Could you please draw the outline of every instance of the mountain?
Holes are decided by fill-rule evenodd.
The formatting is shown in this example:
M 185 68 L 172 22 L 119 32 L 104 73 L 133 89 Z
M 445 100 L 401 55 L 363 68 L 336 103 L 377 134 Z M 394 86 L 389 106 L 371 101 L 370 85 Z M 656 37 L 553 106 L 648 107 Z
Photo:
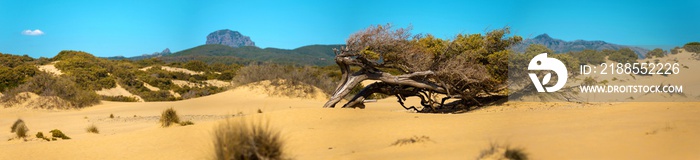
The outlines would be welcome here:
M 559 39 L 555 39 L 546 34 L 541 34 L 532 39 L 528 39 L 524 40 L 519 44 L 513 47 L 512 49 L 518 52 L 524 52 L 529 45 L 534 44 L 540 44 L 545 46 L 559 53 L 564 53 L 572 51 L 581 51 L 586 49 L 599 50 L 609 49 L 614 50 L 618 50 L 624 48 L 629 48 L 633 50 L 638 56 L 638 57 L 643 58 L 644 56 L 649 50 L 639 47 L 619 45 L 605 42 L 603 41 L 588 41 L 584 40 L 566 41 Z
M 335 48 L 339 48 L 344 45 L 313 45 L 305 46 L 290 50 L 286 49 L 270 48 L 263 49 L 253 46 L 246 46 L 235 48 L 229 46 L 217 44 L 206 44 L 160 57 L 160 59 L 166 62 L 185 62 L 191 60 L 198 60 L 210 63 L 216 63 L 216 62 L 228 64 L 233 63 L 245 64 L 255 62 L 270 62 L 282 64 L 303 65 L 313 65 L 322 66 L 333 65 L 335 55 L 332 49 Z
M 115 60 L 127 59 L 134 60 L 148 59 L 149 58 L 160 57 L 166 55 L 172 54 L 169 48 L 165 48 L 163 51 L 159 52 L 155 52 L 151 54 L 144 54 L 140 56 L 128 57 L 121 56 L 109 57 L 105 57 L 106 59 Z
M 255 46 L 255 44 L 250 38 L 250 37 L 242 35 L 242 34 L 237 31 L 233 31 L 228 29 L 223 29 L 210 33 L 206 38 L 206 43 L 204 44 L 219 44 L 229 46 L 235 48 L 246 46 Z

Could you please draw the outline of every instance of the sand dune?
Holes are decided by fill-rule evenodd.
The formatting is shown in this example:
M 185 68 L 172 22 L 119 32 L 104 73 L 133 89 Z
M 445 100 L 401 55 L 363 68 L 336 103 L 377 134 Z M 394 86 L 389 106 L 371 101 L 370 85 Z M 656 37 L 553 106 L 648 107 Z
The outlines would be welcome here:
M 74 139 L 49 142 L 34 140 L 25 142 L 18 140 L 0 141 L 0 155 L 5 159 L 206 159 L 212 158 L 212 135 L 214 126 L 227 116 L 241 113 L 251 118 L 268 119 L 273 127 L 281 129 L 289 156 L 296 159 L 474 159 L 492 143 L 502 143 L 522 148 L 534 159 L 698 159 L 700 150 L 700 139 L 697 135 L 700 130 L 700 112 L 699 103 L 595 103 L 591 104 L 522 102 L 502 104 L 463 114 L 422 114 L 406 112 L 391 98 L 367 104 L 367 109 L 336 109 L 320 108 L 326 100 L 293 98 L 265 95 L 257 86 L 245 86 L 210 96 L 174 102 L 156 102 L 138 103 L 104 102 L 100 105 L 79 110 L 58 111 L 30 110 L 15 108 L 0 108 L 0 126 L 9 126 L 18 118 L 22 118 L 28 126 L 32 136 L 38 131 L 47 132 L 52 129 L 60 129 Z M 194 121 L 195 125 L 182 127 L 160 128 L 157 121 L 160 111 L 173 106 L 184 119 Z M 415 136 L 429 137 L 429 141 L 397 146 L 392 144 L 398 140 Z M 101 130 L 100 134 L 85 133 L 85 127 L 93 123 Z M 14 136 L 8 131 L 0 132 L 0 137 L 8 139 Z M 410 99 L 408 103 L 416 103 L 416 99 Z M 116 115 L 114 119 L 107 118 L 111 114 Z M 255 113 L 259 108 L 263 114 Z

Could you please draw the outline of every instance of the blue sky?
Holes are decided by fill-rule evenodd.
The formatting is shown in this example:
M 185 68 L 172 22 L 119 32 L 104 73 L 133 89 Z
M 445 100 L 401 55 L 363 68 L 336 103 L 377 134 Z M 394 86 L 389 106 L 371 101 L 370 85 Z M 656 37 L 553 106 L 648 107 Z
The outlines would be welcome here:
M 168 47 L 174 52 L 204 44 L 206 35 L 220 29 L 236 30 L 250 37 L 260 48 L 270 47 L 290 49 L 312 44 L 342 44 L 349 35 L 371 25 L 391 23 L 397 27 L 414 26 L 414 33 L 429 33 L 444 38 L 450 38 L 459 33 L 482 33 L 487 30 L 510 26 L 514 34 L 527 38 L 546 33 L 555 38 L 566 40 L 602 40 L 613 43 L 631 45 L 654 45 L 677 46 L 692 41 L 700 41 L 700 1 L 467 1 L 463 0 L 449 1 L 258 1 L 190 1 L 180 0 L 158 1 L 104 0 L 88 1 L 42 1 L 20 0 L 14 1 L 0 0 L 0 53 L 27 54 L 33 57 L 52 57 L 62 50 L 83 50 L 99 56 L 132 56 L 156 52 Z

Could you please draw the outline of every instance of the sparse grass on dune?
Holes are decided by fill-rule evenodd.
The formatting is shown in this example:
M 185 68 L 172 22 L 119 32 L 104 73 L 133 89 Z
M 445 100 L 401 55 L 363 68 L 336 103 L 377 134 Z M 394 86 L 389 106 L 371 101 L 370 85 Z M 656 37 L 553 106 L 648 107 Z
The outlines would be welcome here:
M 162 112 L 159 122 L 160 121 L 162 127 L 168 127 L 172 125 L 172 124 L 176 124 L 180 123 L 180 120 L 176 112 L 173 108 L 169 108 Z
M 286 88 L 284 91 L 275 91 L 276 94 L 294 97 L 302 97 L 306 94 L 315 94 L 314 86 L 320 89 L 326 94 L 330 94 L 336 88 L 336 83 L 329 76 L 332 72 L 308 66 L 302 67 L 286 66 L 274 64 L 263 64 L 261 65 L 250 65 L 240 69 L 237 76 L 233 78 L 233 82 L 237 85 L 243 85 L 268 80 L 270 81 L 272 86 Z
M 283 149 L 284 143 L 280 136 L 280 132 L 271 128 L 267 122 L 262 122 L 254 123 L 248 122 L 243 119 L 228 119 L 215 128 L 214 133 L 214 141 L 215 159 L 224 160 L 228 160 L 233 159 L 237 160 L 250 159 L 271 159 L 269 160 L 286 159 Z
M 390 145 L 392 146 L 399 146 L 406 145 L 410 144 L 419 143 L 431 142 L 432 140 L 427 136 L 414 136 L 410 138 L 405 138 L 399 139 L 395 142 Z
M 181 126 L 194 125 L 194 123 L 189 120 L 185 121 L 183 121 L 179 123 Z

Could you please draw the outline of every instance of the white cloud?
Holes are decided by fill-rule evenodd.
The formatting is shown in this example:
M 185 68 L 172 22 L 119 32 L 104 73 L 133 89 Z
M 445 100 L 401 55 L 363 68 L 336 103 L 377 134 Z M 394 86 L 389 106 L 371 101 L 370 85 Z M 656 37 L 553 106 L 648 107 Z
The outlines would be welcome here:
M 44 32 L 38 29 L 34 29 L 36 30 L 26 30 L 22 31 L 23 36 L 24 35 L 33 36 L 39 36 L 44 34 Z

